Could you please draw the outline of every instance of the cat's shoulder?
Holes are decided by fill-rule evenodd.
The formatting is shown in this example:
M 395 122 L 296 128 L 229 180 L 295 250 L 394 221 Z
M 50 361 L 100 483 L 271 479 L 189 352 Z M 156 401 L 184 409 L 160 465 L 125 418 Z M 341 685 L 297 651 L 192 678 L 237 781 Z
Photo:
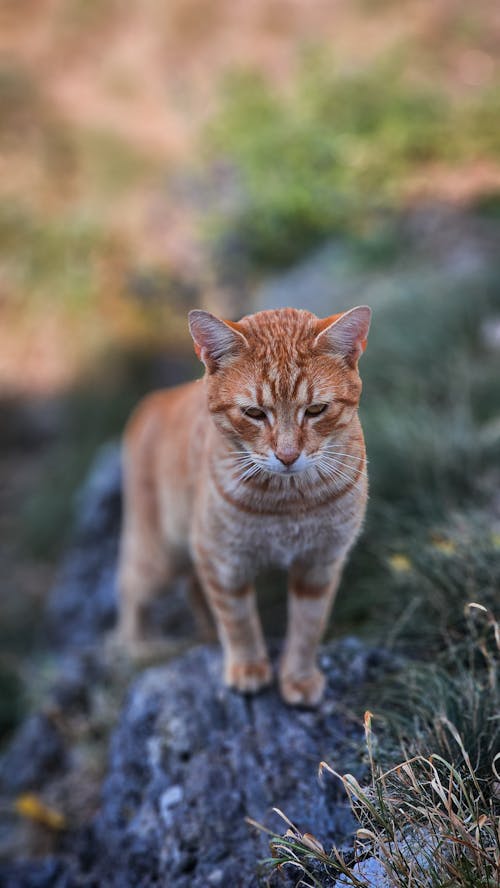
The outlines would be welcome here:
M 135 408 L 130 417 L 125 432 L 125 441 L 130 442 L 154 433 L 180 409 L 184 410 L 191 404 L 194 408 L 199 403 L 203 402 L 205 397 L 201 379 L 173 387 L 156 390 L 144 396 Z

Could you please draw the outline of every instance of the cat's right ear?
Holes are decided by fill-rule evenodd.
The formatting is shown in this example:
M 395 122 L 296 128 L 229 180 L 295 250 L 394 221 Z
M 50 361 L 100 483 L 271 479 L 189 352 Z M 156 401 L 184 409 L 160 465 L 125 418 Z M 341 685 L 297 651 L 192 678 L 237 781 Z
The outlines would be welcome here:
M 322 348 L 342 356 L 350 366 L 356 367 L 359 358 L 365 349 L 371 320 L 371 310 L 367 305 L 354 307 L 348 311 L 334 315 L 319 322 L 320 328 L 315 340 L 315 346 Z
M 248 346 L 247 340 L 242 333 L 237 330 L 236 324 L 221 320 L 209 312 L 202 310 L 191 310 L 188 316 L 190 332 L 194 342 L 196 354 L 205 365 L 209 373 L 213 373 L 223 363 L 225 359 L 235 355 L 243 348 Z

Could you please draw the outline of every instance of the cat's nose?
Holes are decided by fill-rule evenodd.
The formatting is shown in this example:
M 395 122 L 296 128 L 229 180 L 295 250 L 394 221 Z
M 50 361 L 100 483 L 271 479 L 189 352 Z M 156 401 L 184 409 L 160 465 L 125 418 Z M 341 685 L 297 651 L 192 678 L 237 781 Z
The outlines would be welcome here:
M 292 465 L 298 458 L 301 452 L 295 448 L 288 448 L 284 447 L 276 450 L 275 452 L 278 459 L 280 461 L 287 467 Z

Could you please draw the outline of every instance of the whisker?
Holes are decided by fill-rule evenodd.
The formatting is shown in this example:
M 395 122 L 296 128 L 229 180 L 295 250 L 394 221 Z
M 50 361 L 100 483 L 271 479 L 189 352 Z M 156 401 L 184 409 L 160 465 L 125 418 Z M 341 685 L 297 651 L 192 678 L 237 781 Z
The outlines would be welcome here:
M 348 452 L 340 451 L 334 448 L 330 447 L 325 447 L 319 453 L 323 453 L 347 457 L 354 460 L 359 460 L 359 461 L 363 460 L 363 455 L 353 454 Z
M 363 464 L 357 464 L 350 462 L 345 462 L 345 461 L 324 456 L 320 459 L 333 466 L 339 466 L 344 467 L 349 470 L 355 473 L 362 473 L 367 474 L 367 471 Z
M 358 470 L 354 465 L 345 462 L 341 460 L 333 459 L 327 457 L 326 459 L 331 465 L 336 466 L 340 466 L 344 467 L 352 472 L 356 474 L 362 474 L 366 475 L 367 473 L 365 469 L 360 467 Z
M 257 465 L 258 464 L 254 464 L 247 469 L 238 479 L 240 481 L 247 480 L 257 474 L 261 472 L 262 470 L 261 466 Z
M 325 478 L 330 481 L 337 481 L 340 479 L 342 479 L 350 482 L 353 479 L 349 478 L 339 471 L 330 466 L 323 464 L 321 467 L 321 471 Z
M 337 477 L 349 482 L 355 481 L 358 478 L 366 474 L 364 471 L 359 471 L 354 474 L 351 472 L 346 472 L 338 468 L 338 463 L 330 460 L 321 461 L 321 466 L 327 473 L 332 480 Z M 348 465 L 348 467 L 351 471 L 354 468 Z
M 227 456 L 235 461 L 245 460 L 254 462 L 263 460 L 263 457 L 257 454 L 246 451 L 242 451 L 241 455 L 237 454 L 230 454 Z
M 319 459 L 323 458 L 327 460 L 337 462 L 340 464 L 349 465 L 349 464 L 344 462 L 345 457 L 360 465 L 362 465 L 365 461 L 363 456 L 355 456 L 351 454 L 347 454 L 331 451 L 323 450 L 319 452 Z M 351 468 L 356 468 L 356 466 L 352 464 Z M 343 457 L 344 459 L 340 459 L 339 457 Z
M 352 475 L 334 467 L 324 467 L 329 474 L 332 479 L 341 478 L 347 482 L 356 482 L 362 477 L 363 477 L 361 473 L 356 475 Z
M 357 463 L 353 461 L 348 462 L 343 459 L 336 458 L 330 455 L 321 455 L 320 459 L 324 459 L 327 461 L 335 464 L 344 465 L 354 470 L 358 470 L 358 468 L 364 471 L 365 469 L 364 462 L 360 460 Z
M 329 461 L 339 462 L 343 462 L 345 458 L 341 458 L 341 455 L 337 453 L 326 453 L 322 451 L 319 453 L 319 457 L 325 459 Z M 356 466 L 355 464 L 361 465 L 365 464 L 363 458 L 360 457 L 350 461 L 353 463 L 352 467 L 355 468 Z
M 330 481 L 337 482 L 341 480 L 346 482 L 351 483 L 353 479 L 349 478 L 341 473 L 337 471 L 332 470 L 331 468 L 327 468 L 323 467 L 323 472 L 326 477 Z

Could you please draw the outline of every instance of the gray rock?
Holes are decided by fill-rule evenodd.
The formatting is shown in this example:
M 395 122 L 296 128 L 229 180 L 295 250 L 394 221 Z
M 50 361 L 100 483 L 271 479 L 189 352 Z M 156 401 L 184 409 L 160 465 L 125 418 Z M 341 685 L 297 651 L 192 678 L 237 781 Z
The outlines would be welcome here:
M 326 847 L 344 842 L 352 833 L 355 823 L 340 785 L 331 777 L 320 784 L 316 776 L 319 762 L 325 758 L 341 769 L 353 770 L 353 751 L 360 742 L 360 731 L 340 715 L 338 703 L 352 690 L 351 683 L 366 679 L 371 667 L 370 652 L 359 642 L 349 639 L 330 645 L 325 651 L 329 692 L 318 711 L 302 711 L 284 706 L 274 688 L 251 699 L 221 688 L 221 660 L 218 648 L 199 647 L 163 666 L 144 671 L 131 690 L 111 742 L 108 775 L 103 788 L 101 809 L 92 829 L 94 862 L 91 875 L 99 885 L 119 888 L 170 885 L 180 888 L 204 888 L 208 885 L 227 884 L 235 888 L 256 885 L 258 860 L 269 855 L 269 837 L 247 824 L 246 815 L 281 834 L 285 823 L 271 811 L 274 805 L 282 809 L 301 831 L 314 833 Z
M 427 877 L 429 885 L 435 885 L 440 876 L 439 871 L 434 871 L 433 859 L 436 852 L 443 840 L 426 828 L 421 828 L 399 834 L 398 850 L 393 849 L 390 841 L 386 840 L 386 850 L 394 850 L 394 859 L 397 860 L 400 854 L 403 858 L 398 867 L 399 879 L 395 872 L 393 877 L 389 874 L 381 859 L 382 851 L 379 856 L 369 857 L 354 864 L 352 871 L 353 875 L 364 888 L 394 888 L 401 883 L 401 878 L 405 877 L 404 866 L 408 867 L 407 879 L 411 880 L 410 872 L 412 869 L 414 878 L 417 873 Z M 352 886 L 352 881 L 341 875 L 335 884 L 335 888 L 342 886 Z
M 104 446 L 98 453 L 84 485 L 77 495 L 77 517 L 73 540 L 65 557 L 56 583 L 49 600 L 47 621 L 51 638 L 60 648 L 72 648 L 87 645 L 94 642 L 114 624 L 116 611 L 116 565 L 121 514 L 121 462 L 119 445 L 110 444 Z
M 0 883 L 3 888 L 72 888 L 75 884 L 70 873 L 63 862 L 52 857 L 47 857 L 41 860 L 30 862 L 18 862 L 4 865 L 0 865 Z
M 352 872 L 355 877 L 364 888 L 390 888 L 394 888 L 394 882 L 391 882 L 383 865 L 377 858 L 370 858 L 353 866 Z M 352 887 L 353 882 L 342 875 L 336 882 L 336 888 L 340 888 L 340 886 L 348 886 Z
M 7 793 L 16 793 L 39 788 L 56 774 L 60 774 L 67 766 L 67 750 L 63 739 L 57 727 L 49 717 L 41 712 L 29 717 L 19 728 L 0 763 L 0 788 Z

